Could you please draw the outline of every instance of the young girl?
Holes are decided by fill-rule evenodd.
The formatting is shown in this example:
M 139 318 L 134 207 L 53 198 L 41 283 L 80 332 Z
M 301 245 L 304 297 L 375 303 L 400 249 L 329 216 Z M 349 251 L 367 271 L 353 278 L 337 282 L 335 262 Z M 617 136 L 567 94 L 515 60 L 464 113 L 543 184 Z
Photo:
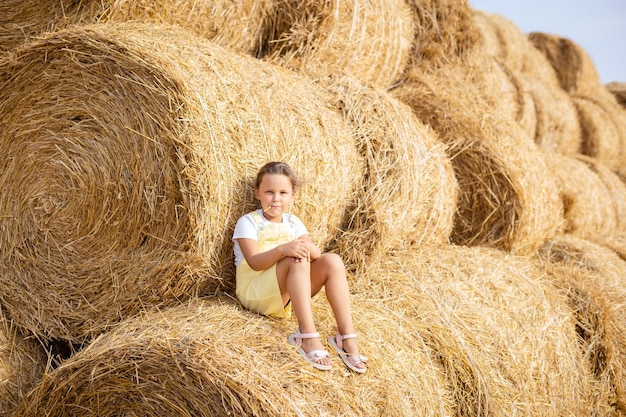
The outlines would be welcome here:
M 261 208 L 240 218 L 236 224 L 233 236 L 236 271 L 236 295 L 244 307 L 265 315 L 290 318 L 292 305 L 298 321 L 298 330 L 288 338 L 290 343 L 298 347 L 298 352 L 314 367 L 321 370 L 331 370 L 330 354 L 324 349 L 315 326 L 310 299 L 324 287 L 328 301 L 334 313 L 338 329 L 337 334 L 327 340 L 349 368 L 360 373 L 366 372 L 365 363 L 367 359 L 359 354 L 353 327 L 348 286 L 344 264 L 340 257 L 331 253 L 322 254 L 319 248 L 310 239 L 306 228 L 299 218 L 288 212 L 298 184 L 295 175 L 287 164 L 280 162 L 270 162 L 262 167 L 258 173 L 254 191 Z

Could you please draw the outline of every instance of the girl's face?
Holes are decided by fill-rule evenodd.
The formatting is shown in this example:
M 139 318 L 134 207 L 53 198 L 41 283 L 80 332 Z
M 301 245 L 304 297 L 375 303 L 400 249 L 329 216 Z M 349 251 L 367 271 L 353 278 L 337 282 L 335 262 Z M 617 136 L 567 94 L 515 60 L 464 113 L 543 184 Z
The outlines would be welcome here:
M 262 178 L 260 185 L 255 191 L 255 195 L 261 205 L 265 218 L 272 222 L 281 222 L 283 213 L 287 212 L 294 196 L 294 190 L 291 181 L 287 176 L 278 174 L 265 174 Z

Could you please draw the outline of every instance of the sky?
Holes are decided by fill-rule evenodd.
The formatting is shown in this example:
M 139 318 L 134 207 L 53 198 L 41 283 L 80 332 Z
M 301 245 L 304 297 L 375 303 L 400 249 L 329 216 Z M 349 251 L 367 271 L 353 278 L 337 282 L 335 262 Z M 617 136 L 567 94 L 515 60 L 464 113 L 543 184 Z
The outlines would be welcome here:
M 626 82 L 626 0 L 467 0 L 472 8 L 501 15 L 514 23 L 523 33 L 540 32 L 557 35 L 570 39 L 583 48 L 591 58 L 599 74 L 602 84 L 614 81 Z

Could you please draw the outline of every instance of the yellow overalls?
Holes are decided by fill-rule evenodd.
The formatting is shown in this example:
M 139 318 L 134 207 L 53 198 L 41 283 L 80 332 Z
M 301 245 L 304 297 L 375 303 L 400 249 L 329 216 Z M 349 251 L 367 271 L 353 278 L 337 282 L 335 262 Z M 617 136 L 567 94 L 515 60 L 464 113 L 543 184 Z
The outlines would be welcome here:
M 278 284 L 276 272 L 276 263 L 264 271 L 256 271 L 251 268 L 244 259 L 236 268 L 236 295 L 245 308 L 265 315 L 282 318 L 291 318 L 291 304 L 284 305 Z M 281 244 L 286 243 L 295 239 L 295 226 L 290 222 L 273 223 L 267 221 L 256 211 L 250 214 L 258 226 L 257 241 L 260 252 L 264 252 L 272 249 Z

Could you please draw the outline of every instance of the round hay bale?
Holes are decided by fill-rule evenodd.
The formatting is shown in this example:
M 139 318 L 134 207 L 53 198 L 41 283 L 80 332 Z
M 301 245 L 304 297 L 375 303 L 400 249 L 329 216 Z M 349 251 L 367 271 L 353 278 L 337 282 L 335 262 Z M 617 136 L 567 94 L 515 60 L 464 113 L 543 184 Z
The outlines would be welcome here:
M 612 408 L 615 415 L 626 413 L 626 313 L 623 308 L 626 303 L 626 262 L 611 250 L 601 245 L 569 235 L 557 237 L 547 243 L 539 250 L 535 259 L 541 269 L 547 273 L 553 283 L 567 294 L 577 321 L 577 331 L 580 336 L 579 340 L 595 377 L 602 386 L 602 391 L 608 392 L 607 402 Z M 602 415 L 613 415 L 607 412 Z
M 570 94 L 575 94 L 582 95 L 591 94 L 597 89 L 600 84 L 600 78 L 595 66 L 591 58 L 582 47 L 572 40 L 558 35 L 551 34 L 540 32 L 533 32 L 528 34 L 528 38 L 535 47 L 544 54 L 554 69 L 556 73 L 561 88 Z
M 102 5 L 97 14 L 92 15 L 99 22 L 116 22 L 137 21 L 178 25 L 231 50 L 253 55 L 257 54 L 265 41 L 266 19 L 277 12 L 278 1 L 266 0 L 262 1 L 254 0 L 196 0 L 192 1 L 176 0 L 91 0 L 92 3 Z
M 456 179 L 443 145 L 433 131 L 416 119 L 410 108 L 393 97 L 389 93 L 366 86 L 354 79 L 345 76 L 328 79 L 325 83 L 326 87 L 334 96 L 333 103 L 352 124 L 356 139 L 358 151 L 365 162 L 365 166 L 361 185 L 346 215 L 347 219 L 334 248 L 339 252 L 346 263 L 363 268 L 373 259 L 386 255 L 389 250 L 400 247 L 447 243 L 452 229 L 457 195 Z
M 525 41 L 527 41 L 518 26 L 505 17 L 499 14 L 472 9 L 473 18 L 484 40 L 485 53 L 496 58 L 510 68 L 517 70 L 522 69 L 524 58 L 524 50 L 527 46 Z
M 493 65 L 486 67 L 493 71 L 489 76 L 488 80 L 492 82 L 492 86 L 489 95 L 493 101 L 494 107 L 501 111 L 504 117 L 518 123 L 530 140 L 534 140 L 536 136 L 537 118 L 534 102 L 525 83 L 525 78 L 511 70 L 504 64 L 499 62 L 495 62 L 495 57 Z
M 34 339 L 24 336 L 9 318 L 5 317 L 0 309 L 0 415 L 9 416 L 21 402 L 23 397 L 38 384 L 42 377 L 48 361 L 46 353 L 41 344 Z
M 196 0 L 192 2 L 179 0 L 87 0 L 64 2 L 49 0 L 40 1 L 36 5 L 31 2 L 19 0 L 6 0 L 0 6 L 0 16 L 4 17 L 0 25 L 0 48 L 10 49 L 30 38 L 48 31 L 63 29 L 73 24 L 137 21 L 181 26 L 200 36 L 207 38 L 223 46 L 243 53 L 254 54 L 258 52 L 264 41 L 266 16 L 274 14 L 277 1 L 234 0 Z
M 562 292 L 553 287 L 544 274 L 524 257 L 517 257 L 494 249 L 447 246 L 429 246 L 416 251 L 401 251 L 372 267 L 355 281 L 359 293 L 381 294 L 381 300 L 409 320 L 421 323 L 423 330 L 421 336 L 442 366 L 455 400 L 452 415 L 467 416 L 505 416 L 588 415 L 598 408 L 596 388 L 578 343 L 571 311 Z
M 413 11 L 415 30 L 415 38 L 413 42 L 413 49 L 409 66 L 428 67 L 436 67 L 443 66 L 472 54 L 474 50 L 482 41 L 480 31 L 473 20 L 472 11 L 466 0 L 406 0 Z
M 54 29 L 59 26 L 63 26 L 70 17 L 75 17 L 80 11 L 83 6 L 79 1 L 72 1 L 42 0 L 35 2 L 20 0 L 3 0 L 0 4 L 0 51 L 6 52 L 18 46 L 32 37 Z
M 549 177 L 542 154 L 517 123 L 507 120 L 494 109 L 492 91 L 493 80 L 485 80 L 482 61 L 477 56 L 476 63 L 443 67 L 432 71 L 413 69 L 409 73 L 405 82 L 393 90 L 393 94 L 411 107 L 418 118 L 424 123 L 433 127 L 443 142 L 448 146 L 447 152 L 452 162 L 459 185 L 459 196 L 454 228 L 451 237 L 453 243 L 465 245 L 488 245 L 521 253 L 534 250 L 547 237 L 551 237 L 558 229 L 562 216 L 562 207 L 557 195 L 556 185 Z
M 343 73 L 354 77 L 364 82 L 384 89 L 395 83 L 405 67 L 413 44 L 414 28 L 411 10 L 404 0 L 372 1 L 359 0 L 349 1 L 332 0 L 328 1 L 306 0 L 302 1 L 286 0 L 276 0 L 276 13 L 268 19 L 272 20 L 267 26 L 268 33 L 264 48 L 259 55 L 268 60 L 316 78 L 332 74 Z
M 451 415 L 452 401 L 438 364 L 431 360 L 431 354 L 420 338 L 421 325 L 390 312 L 379 300 L 355 299 L 355 315 L 360 347 L 364 354 L 371 352 L 367 373 L 357 377 L 333 354 L 333 370 L 326 372 L 317 371 L 307 364 L 287 342 L 287 337 L 298 325 L 292 320 L 274 320 L 244 311 L 227 298 L 198 300 L 160 311 L 148 311 L 102 336 L 44 377 L 42 383 L 25 398 L 14 416 L 81 416 L 87 410 L 95 415 L 188 416 L 268 416 L 285 415 L 318 417 L 339 415 L 362 416 Z M 335 332 L 334 326 L 324 327 L 325 321 L 317 327 L 327 338 Z M 331 311 L 315 302 L 316 313 Z
M 232 228 L 238 217 L 256 206 L 250 185 L 259 167 L 269 160 L 285 160 L 307 183 L 292 210 L 310 223 L 310 235 L 322 247 L 334 237 L 361 169 L 350 127 L 328 106 L 329 96 L 310 81 L 282 68 L 232 52 L 173 27 L 147 26 L 136 24 L 101 24 L 58 31 L 18 49 L 0 64 L 0 155 L 0 179 L 5 186 L 0 197 L 0 281 L 6 290 L 0 297 L 14 321 L 43 339 L 54 338 L 82 342 L 145 307 L 167 303 L 217 289 L 232 268 Z
M 550 171 L 550 176 L 556 179 L 560 189 L 559 194 L 564 206 L 564 214 L 565 222 L 563 232 L 593 241 L 597 235 L 612 235 L 618 224 L 615 205 L 611 193 L 603 181 L 590 165 L 589 159 L 578 157 L 555 154 L 546 154 L 545 158 Z
M 626 109 L 626 82 L 610 82 L 604 85 L 608 90 L 610 92 L 613 94 L 619 105 Z
M 620 127 L 614 120 L 608 107 L 598 95 L 592 96 L 572 96 L 572 100 L 578 112 L 578 120 L 580 124 L 581 134 L 581 142 L 580 153 L 597 159 L 611 167 L 616 167 L 620 165 L 622 153 L 622 134 Z
M 547 83 L 536 77 L 522 75 L 524 85 L 534 104 L 536 115 L 536 126 L 535 141 L 541 149 L 549 153 L 558 153 L 566 155 L 577 154 L 580 150 L 582 135 L 577 111 L 570 95 L 565 92 L 556 84 Z
M 490 13 L 478 10 L 473 10 L 473 17 L 484 39 L 483 49 L 487 55 L 492 56 L 512 70 L 541 80 L 549 84 L 558 85 L 556 73 L 545 56 L 532 45 L 526 35 L 522 33 L 519 27 L 507 18 L 496 13 Z

